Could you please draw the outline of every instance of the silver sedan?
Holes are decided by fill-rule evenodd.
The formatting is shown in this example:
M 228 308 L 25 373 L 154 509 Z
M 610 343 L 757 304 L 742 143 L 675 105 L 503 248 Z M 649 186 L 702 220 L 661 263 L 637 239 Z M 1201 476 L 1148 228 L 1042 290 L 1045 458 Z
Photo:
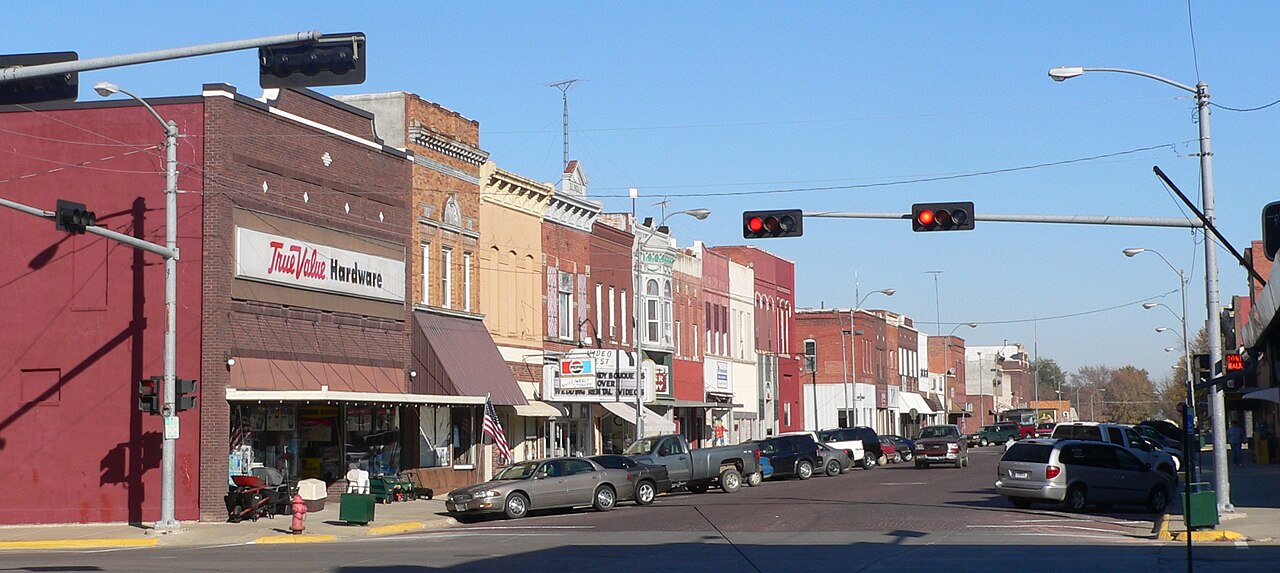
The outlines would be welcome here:
M 634 484 L 627 480 L 627 471 L 608 469 L 588 459 L 575 457 L 564 457 L 544 460 L 517 463 L 504 469 L 490 481 L 457 489 L 449 493 L 446 499 L 446 510 L 455 515 L 464 515 L 486 513 L 502 513 L 513 519 L 524 517 L 530 510 L 590 506 L 599 511 L 610 511 L 619 499 L 628 499 L 634 495 Z

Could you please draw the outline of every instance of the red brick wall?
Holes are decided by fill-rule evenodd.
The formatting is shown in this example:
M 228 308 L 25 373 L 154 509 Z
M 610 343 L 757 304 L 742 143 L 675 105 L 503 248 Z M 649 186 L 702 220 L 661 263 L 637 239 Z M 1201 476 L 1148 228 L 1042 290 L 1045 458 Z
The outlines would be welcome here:
M 629 318 L 623 316 L 622 294 L 626 292 L 628 300 L 625 306 L 629 313 L 633 305 L 632 273 L 631 269 L 633 236 L 612 226 L 597 222 L 593 225 L 589 248 L 589 260 L 591 271 L 589 284 L 590 310 L 588 314 L 589 326 L 597 348 L 634 349 L 631 332 L 626 335 L 627 345 L 622 344 L 622 330 L 630 328 Z M 609 288 L 613 286 L 615 298 L 612 321 L 615 327 L 611 337 L 609 327 L 611 323 L 609 301 Z M 595 288 L 596 283 L 601 284 L 601 300 L 597 300 Z M 597 308 L 599 308 L 600 324 L 596 324 Z
M 804 339 L 815 339 L 817 346 L 817 371 L 816 380 L 818 384 L 843 384 L 846 380 L 845 374 L 848 370 L 849 351 L 847 346 L 851 337 L 842 335 L 842 330 L 849 330 L 849 312 L 832 309 L 813 312 L 796 313 L 796 348 L 799 355 L 804 352 Z M 810 382 L 809 374 L 805 373 L 805 383 Z
M 365 139 L 372 140 L 374 136 L 373 118 L 372 114 L 335 101 L 309 89 L 288 90 L 280 90 L 280 97 L 270 103 L 281 110 L 337 129 Z
M 551 267 L 555 267 L 559 273 L 573 273 L 574 277 L 575 292 L 573 298 L 574 316 L 572 320 L 574 342 L 566 342 L 559 338 L 558 333 L 548 327 L 544 346 L 545 350 L 562 352 L 578 348 L 576 341 L 581 340 L 584 333 L 592 333 L 590 323 L 579 325 L 582 317 L 593 321 L 594 309 L 589 307 L 595 281 L 590 276 L 591 233 L 549 221 L 542 221 L 542 247 L 544 255 L 544 278 L 542 284 L 550 297 L 550 291 L 544 286 L 548 284 L 546 277 Z M 579 275 L 587 275 L 585 292 L 578 292 Z M 558 304 L 554 297 L 544 301 L 543 318 L 547 316 L 545 310 L 548 306 Z M 585 317 L 579 310 L 579 306 L 586 307 Z
M 233 208 L 255 211 L 317 227 L 408 248 L 413 218 L 409 208 L 411 163 L 396 154 L 375 149 L 270 114 L 253 102 L 210 95 L 205 102 L 205 151 L 206 207 L 204 213 L 205 250 L 202 395 L 207 397 L 201 410 L 200 520 L 225 521 L 229 405 L 222 397 L 230 379 L 225 356 L 257 356 L 342 363 L 358 362 L 403 370 L 410 356 L 409 303 L 399 304 L 399 319 L 385 319 L 314 309 L 285 309 L 283 304 L 232 301 L 231 294 L 235 268 Z M 303 112 L 311 109 L 318 115 L 341 115 L 337 106 L 320 114 L 317 99 L 285 91 L 279 104 Z M 320 157 L 328 152 L 332 165 L 326 168 Z

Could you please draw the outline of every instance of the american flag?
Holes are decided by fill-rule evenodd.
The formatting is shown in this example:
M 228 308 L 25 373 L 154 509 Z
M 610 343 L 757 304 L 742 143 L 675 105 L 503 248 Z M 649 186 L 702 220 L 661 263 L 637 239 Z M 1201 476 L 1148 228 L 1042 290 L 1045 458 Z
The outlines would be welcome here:
M 510 459 L 510 452 L 508 443 L 505 434 L 490 398 L 486 396 L 485 411 L 482 430 L 484 435 L 489 436 L 497 449 L 501 462 L 505 463 L 505 461 Z
M 252 441 L 252 433 L 250 429 L 248 414 L 237 407 L 232 413 L 230 433 L 230 448 L 233 452 L 246 443 Z

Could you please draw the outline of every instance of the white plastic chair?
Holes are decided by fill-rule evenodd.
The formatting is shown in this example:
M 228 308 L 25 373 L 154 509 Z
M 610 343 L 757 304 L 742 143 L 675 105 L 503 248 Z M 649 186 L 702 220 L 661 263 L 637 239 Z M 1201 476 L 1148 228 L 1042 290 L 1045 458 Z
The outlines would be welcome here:
M 355 468 L 348 470 L 346 475 L 347 485 L 346 493 L 368 494 L 370 490 L 370 480 L 368 471 Z

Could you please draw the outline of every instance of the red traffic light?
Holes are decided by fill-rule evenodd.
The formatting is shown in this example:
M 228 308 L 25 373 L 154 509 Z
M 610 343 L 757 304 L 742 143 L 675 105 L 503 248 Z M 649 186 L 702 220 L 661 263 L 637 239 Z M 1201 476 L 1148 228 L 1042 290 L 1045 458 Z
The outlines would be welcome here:
M 797 237 L 803 235 L 803 212 L 797 208 L 789 210 L 763 211 L 748 211 L 743 213 L 743 237 L 749 239 L 779 237 Z
M 916 214 L 916 220 L 919 226 L 932 226 L 935 221 L 934 213 L 931 210 L 925 209 Z
M 914 204 L 912 210 L 913 231 L 919 232 L 930 231 L 968 230 L 974 229 L 973 202 L 952 202 L 950 203 L 936 203 Z

